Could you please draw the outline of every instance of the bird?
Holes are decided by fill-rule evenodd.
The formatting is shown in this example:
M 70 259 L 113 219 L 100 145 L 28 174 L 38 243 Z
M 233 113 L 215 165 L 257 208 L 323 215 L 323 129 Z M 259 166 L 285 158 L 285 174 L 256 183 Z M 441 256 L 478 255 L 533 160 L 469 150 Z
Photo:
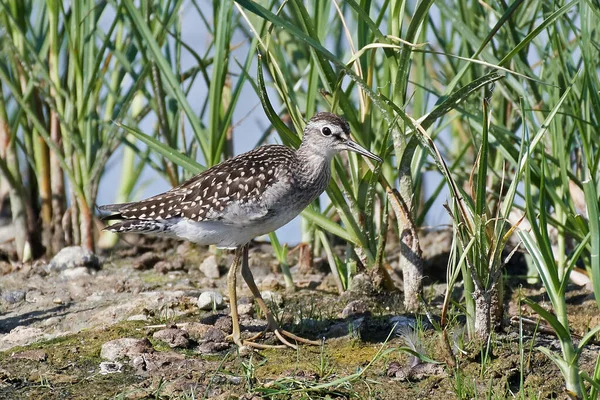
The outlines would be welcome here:
M 331 177 L 331 162 L 334 156 L 343 151 L 352 151 L 382 163 L 381 158 L 350 139 L 350 126 L 344 118 L 329 112 L 318 112 L 306 123 L 301 144 L 297 149 L 275 144 L 264 145 L 219 163 L 166 192 L 135 202 L 98 206 L 102 220 L 118 220 L 113 224 L 107 226 L 104 230 L 117 233 L 135 233 L 174 237 L 202 245 L 214 245 L 218 248 L 235 249 L 234 257 L 227 276 L 227 282 L 233 330 L 229 337 L 238 347 L 247 346 L 261 349 L 270 348 L 297 348 L 298 343 L 317 345 L 321 343 L 300 337 L 281 328 L 266 305 L 256 284 L 248 264 L 248 244 L 254 238 L 272 232 L 286 224 L 302 212 L 308 205 L 322 194 L 328 185 Z M 267 321 L 267 325 L 264 331 L 248 339 L 242 339 L 237 308 L 237 276 L 241 266 L 242 275 Z M 281 344 L 269 345 L 256 342 L 267 331 L 273 332 Z

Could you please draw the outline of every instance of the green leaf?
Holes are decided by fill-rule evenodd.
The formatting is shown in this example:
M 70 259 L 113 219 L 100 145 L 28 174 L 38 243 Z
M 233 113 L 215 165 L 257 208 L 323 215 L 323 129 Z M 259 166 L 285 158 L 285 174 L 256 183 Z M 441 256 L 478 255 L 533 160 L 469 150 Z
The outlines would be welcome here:
M 150 148 L 163 156 L 177 165 L 194 174 L 197 174 L 205 170 L 206 168 L 194 160 L 150 136 L 133 127 L 130 127 L 120 123 L 116 123 L 116 125 L 122 128 L 144 143 Z

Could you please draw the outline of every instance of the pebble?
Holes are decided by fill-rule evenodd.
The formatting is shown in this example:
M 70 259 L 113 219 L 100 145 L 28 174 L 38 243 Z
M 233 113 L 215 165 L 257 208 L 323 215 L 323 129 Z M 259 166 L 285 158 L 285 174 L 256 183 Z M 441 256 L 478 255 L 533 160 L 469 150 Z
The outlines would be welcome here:
M 154 350 L 148 339 L 124 338 L 117 339 L 107 342 L 102 345 L 100 354 L 101 358 L 111 361 L 126 357 L 132 358 L 133 355 L 148 353 L 152 353 Z
M 231 334 L 233 330 L 233 326 L 231 317 L 226 315 L 223 315 L 218 318 L 214 323 L 214 327 L 221 330 L 222 331 L 227 334 Z
M 221 276 L 217 259 L 215 255 L 211 255 L 203 260 L 199 268 L 202 273 L 207 277 L 213 279 L 217 279 Z
M 196 341 L 200 341 L 205 335 L 209 329 L 214 329 L 213 326 L 197 322 L 191 322 L 181 328 L 186 331 L 191 339 Z
M 92 269 L 99 269 L 100 265 L 99 259 L 92 251 L 80 246 L 69 246 L 62 249 L 54 256 L 46 268 L 48 272 L 58 272 L 79 267 L 84 267 Z
M 43 350 L 39 349 L 37 350 L 28 350 L 17 353 L 13 353 L 10 357 L 17 359 L 22 359 L 41 362 L 42 361 L 46 361 L 47 357 L 47 353 Z
M 62 318 L 62 317 L 57 316 L 53 316 L 46 319 L 42 322 L 42 325 L 45 327 L 55 327 L 61 322 Z
M 2 296 L 1 296 L 3 301 L 9 304 L 14 304 L 22 302 L 26 297 L 26 292 L 23 290 L 16 290 L 12 291 L 2 292 Z
M 77 267 L 70 269 L 66 269 L 61 272 L 61 275 L 66 278 L 71 279 L 75 279 L 77 278 L 90 276 L 90 269 L 86 267 Z
M 105 362 L 107 361 L 99 363 L 100 374 L 105 375 L 109 374 L 122 372 L 122 368 L 123 364 L 118 362 Z
M 219 292 L 215 291 L 207 291 L 200 294 L 197 303 L 199 309 L 204 310 L 208 310 L 221 309 L 225 308 L 225 304 L 223 296 Z
M 238 307 L 238 312 L 240 316 L 245 315 L 252 317 L 254 314 L 254 308 L 253 304 L 239 304 Z
M 216 343 L 225 341 L 225 334 L 219 329 L 212 327 L 208 329 L 203 338 L 204 342 L 214 342 Z
M 136 314 L 127 318 L 127 321 L 148 321 L 149 317 L 145 314 Z
M 220 343 L 210 342 L 205 342 L 198 346 L 198 348 L 196 349 L 198 353 L 203 354 L 213 354 L 218 353 L 229 348 L 231 346 L 227 343 L 221 342 Z

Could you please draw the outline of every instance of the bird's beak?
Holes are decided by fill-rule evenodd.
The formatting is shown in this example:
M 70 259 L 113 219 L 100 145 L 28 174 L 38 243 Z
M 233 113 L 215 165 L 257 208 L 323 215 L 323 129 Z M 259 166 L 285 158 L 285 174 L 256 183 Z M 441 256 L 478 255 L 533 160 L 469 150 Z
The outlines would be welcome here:
M 344 143 L 346 144 L 347 150 L 352 151 L 370 158 L 378 162 L 384 162 L 381 158 L 367 150 L 355 142 L 351 140 L 348 140 Z

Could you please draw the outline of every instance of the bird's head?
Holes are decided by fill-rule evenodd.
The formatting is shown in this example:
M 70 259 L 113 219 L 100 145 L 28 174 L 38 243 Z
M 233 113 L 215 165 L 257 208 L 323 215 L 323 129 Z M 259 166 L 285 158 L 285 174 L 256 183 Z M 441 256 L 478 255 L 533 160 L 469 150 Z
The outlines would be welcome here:
M 367 150 L 355 142 L 350 139 L 350 128 L 347 121 L 335 114 L 326 112 L 321 112 L 314 115 L 307 124 L 304 131 L 303 146 L 309 146 L 313 152 L 322 153 L 325 157 L 330 158 L 342 151 L 352 151 L 370 158 L 378 162 L 382 162 L 381 158 Z

